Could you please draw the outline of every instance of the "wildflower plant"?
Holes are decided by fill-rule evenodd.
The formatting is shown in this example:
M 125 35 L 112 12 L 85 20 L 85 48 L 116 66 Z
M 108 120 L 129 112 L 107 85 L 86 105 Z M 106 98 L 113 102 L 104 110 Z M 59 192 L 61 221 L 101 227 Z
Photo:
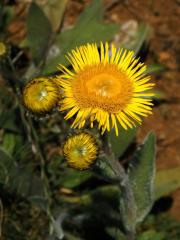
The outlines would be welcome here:
M 149 115 L 153 113 L 153 108 L 154 85 L 149 74 L 150 70 L 141 60 L 139 56 L 139 39 L 135 47 L 130 43 L 132 50 L 114 43 L 114 36 L 119 30 L 119 25 L 103 23 L 103 8 L 99 0 L 94 0 L 83 12 L 73 28 L 61 31 L 63 12 L 59 20 L 59 9 L 64 10 L 68 1 L 55 1 L 51 4 L 39 6 L 35 1 L 29 4 L 27 19 L 27 37 L 25 42 L 18 46 L 20 50 L 16 56 L 8 56 L 6 63 L 1 64 L 1 59 L 6 55 L 7 47 L 0 41 L 0 66 L 2 74 L 8 86 L 8 91 L 2 88 L 2 109 L 0 123 L 3 130 L 4 137 L 0 151 L 1 164 L 3 169 L 0 178 L 4 188 L 11 190 L 39 208 L 45 223 L 42 230 L 47 234 L 41 238 L 56 239 L 86 239 L 85 231 L 89 231 L 93 219 L 95 227 L 98 233 L 103 229 L 103 234 L 109 238 L 117 239 L 110 230 L 115 230 L 122 239 L 135 240 L 137 225 L 143 221 L 150 211 L 156 197 L 155 186 L 155 146 L 156 138 L 154 133 L 150 132 L 140 146 L 131 154 L 130 159 L 126 158 L 126 151 L 134 140 L 137 129 Z M 25 69 L 17 63 L 28 49 L 29 62 Z M 13 114 L 3 126 L 3 119 L 8 118 L 7 110 L 10 107 Z M 10 102 L 4 103 L 3 94 L 9 96 Z M 49 115 L 49 119 L 40 120 L 41 116 Z M 162 196 L 162 185 L 158 184 L 161 191 L 158 197 Z M 7 239 L 14 239 L 13 232 L 12 236 Z M 143 32 L 147 33 L 148 26 Z M 87 230 L 82 227 L 88 225 Z M 52 49 L 58 50 L 52 53 Z M 24 239 L 18 236 L 17 239 Z M 53 16 L 49 13 L 53 12 Z
M 104 136 L 102 139 L 102 155 L 104 154 L 107 164 L 106 168 L 110 167 L 113 172 L 110 176 L 119 182 L 119 186 L 123 193 L 120 202 L 120 210 L 122 215 L 122 219 L 127 236 L 134 240 L 135 229 L 136 223 L 143 220 L 153 203 L 154 174 L 154 154 L 150 156 L 148 168 L 150 173 L 147 177 L 148 182 L 143 181 L 143 185 L 148 183 L 148 193 L 144 193 L 144 197 L 140 197 L 141 191 L 138 187 L 138 175 L 136 163 L 132 163 L 129 169 L 129 173 L 126 173 L 124 168 L 115 157 L 108 139 L 108 132 L 114 127 L 116 135 L 121 134 L 118 129 L 120 124 L 125 130 L 135 127 L 137 123 L 142 123 L 142 118 L 152 113 L 152 98 L 153 94 L 151 90 L 154 84 L 149 82 L 150 76 L 145 75 L 146 66 L 137 59 L 134 52 L 121 49 L 118 50 L 113 44 L 111 48 L 107 42 L 105 44 L 101 43 L 99 52 L 97 44 L 89 44 L 81 46 L 66 56 L 75 71 L 73 72 L 66 67 L 60 64 L 59 68 L 61 72 L 53 80 L 43 77 L 35 78 L 24 87 L 23 94 L 23 101 L 27 109 L 34 113 L 45 113 L 52 109 L 57 103 L 60 111 L 68 111 L 64 119 L 75 118 L 71 126 L 83 130 L 86 125 L 86 121 L 89 121 L 90 128 L 99 129 Z M 90 133 L 80 132 L 68 137 L 63 146 L 63 151 L 64 157 L 69 166 L 77 170 L 82 170 L 89 169 L 96 161 L 102 161 L 98 157 L 99 150 L 96 139 Z M 154 152 L 154 135 L 151 133 L 146 141 L 152 145 L 152 152 Z M 134 179 L 131 183 L 131 174 Z M 99 165 L 100 170 L 102 165 Z

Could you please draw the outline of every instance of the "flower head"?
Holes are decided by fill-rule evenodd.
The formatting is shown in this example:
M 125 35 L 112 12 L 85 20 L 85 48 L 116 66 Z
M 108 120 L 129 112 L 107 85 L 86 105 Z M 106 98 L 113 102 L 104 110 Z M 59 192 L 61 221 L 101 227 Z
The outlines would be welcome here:
M 8 48 L 7 44 L 3 43 L 5 42 L 0 41 L 0 60 L 3 59 L 8 55 L 9 51 L 9 46 Z
M 68 163 L 68 165 L 72 167 L 73 168 L 81 170 L 86 169 L 87 169 L 93 164 L 97 157 L 98 153 L 98 146 L 95 139 L 94 138 L 91 134 L 85 133 L 79 133 L 68 138 L 65 143 L 63 148 L 63 152 L 66 159 Z
M 150 77 L 145 75 L 146 66 L 133 56 L 135 52 L 121 49 L 117 50 L 113 44 L 110 48 L 107 42 L 104 46 L 101 42 L 100 53 L 96 44 L 88 44 L 75 49 L 66 56 L 75 71 L 71 71 L 60 64 L 59 69 L 64 73 L 57 79 L 60 79 L 60 85 L 63 90 L 62 94 L 63 98 L 60 103 L 60 111 L 68 110 L 65 119 L 68 119 L 75 115 L 75 119 L 72 125 L 74 127 L 82 128 L 88 119 L 92 128 L 93 126 L 93 122 L 97 121 L 103 133 L 106 130 L 110 131 L 111 128 L 115 128 L 116 135 L 118 135 L 118 122 L 126 129 L 134 127 L 138 123 L 142 122 L 141 116 L 146 116 L 152 113 L 151 112 L 152 100 L 148 98 L 154 94 L 146 91 L 151 89 L 154 84 L 149 83 Z
M 43 114 L 47 113 L 53 109 L 56 105 L 59 99 L 59 94 L 58 87 L 55 83 L 53 79 L 45 77 L 37 77 L 39 78 L 35 78 L 27 84 L 23 90 L 23 101 L 26 108 L 30 111 L 37 114 Z

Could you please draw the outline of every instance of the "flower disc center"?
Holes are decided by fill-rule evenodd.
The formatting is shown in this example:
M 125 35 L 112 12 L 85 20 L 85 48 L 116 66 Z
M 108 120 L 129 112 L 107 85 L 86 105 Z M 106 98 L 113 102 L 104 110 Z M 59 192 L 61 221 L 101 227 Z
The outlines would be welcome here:
M 73 94 L 79 106 L 86 108 L 99 108 L 112 113 L 117 112 L 124 108 L 129 102 L 132 97 L 133 86 L 127 75 L 116 67 L 117 66 L 100 64 L 98 65 L 92 66 L 88 69 L 79 73 L 73 84 Z
M 79 147 L 78 145 L 77 149 L 76 147 L 72 153 L 73 154 L 75 158 L 80 159 L 83 157 L 85 157 L 87 153 L 87 151 L 86 147 Z
M 34 84 L 34 88 L 31 89 L 32 98 L 36 99 L 38 101 L 43 101 L 45 97 L 46 98 L 48 94 L 48 93 L 45 86 L 42 84 L 40 85 L 35 86 Z
M 112 76 L 108 74 L 102 74 L 104 73 L 100 74 L 91 78 L 87 83 L 86 85 L 89 90 L 90 88 L 89 92 L 93 93 L 96 95 L 98 95 L 104 97 L 111 97 L 118 94 L 119 93 L 121 89 L 121 85 L 119 81 L 117 81 L 117 79 Z

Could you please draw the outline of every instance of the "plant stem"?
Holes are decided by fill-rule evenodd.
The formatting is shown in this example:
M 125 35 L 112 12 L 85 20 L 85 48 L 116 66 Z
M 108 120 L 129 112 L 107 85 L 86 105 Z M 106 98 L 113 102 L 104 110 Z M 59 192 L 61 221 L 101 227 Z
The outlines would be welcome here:
M 41 162 L 41 178 L 43 182 L 44 190 L 45 197 L 47 201 L 47 213 L 48 217 L 52 220 L 54 220 L 54 219 L 51 213 L 51 207 L 52 203 L 51 194 L 49 183 L 46 172 L 46 159 L 44 154 L 40 146 L 39 141 L 36 130 L 35 129 L 33 125 L 32 118 L 31 120 L 28 116 L 28 122 L 31 129 L 32 134 L 35 146 Z
M 127 235 L 127 240 L 135 240 L 135 233 L 133 232 L 128 232 Z
M 17 100 L 20 112 L 21 119 L 24 127 L 25 133 L 26 131 L 28 141 L 30 142 L 32 146 L 32 150 L 34 154 L 38 154 L 41 164 L 41 178 L 43 182 L 44 192 L 45 197 L 47 201 L 47 207 L 46 212 L 52 224 L 54 223 L 54 218 L 51 212 L 52 201 L 50 187 L 48 179 L 46 172 L 46 157 L 41 148 L 36 130 L 34 127 L 32 120 L 29 116 L 25 116 L 25 111 L 22 105 L 20 95 L 20 91 L 18 85 L 17 86 L 18 78 L 13 63 L 10 58 L 8 59 L 9 65 L 13 74 L 13 82 L 11 78 L 10 77 L 9 82 L 13 90 Z
M 132 189 L 130 184 L 128 175 L 126 173 L 124 168 L 121 164 L 115 157 L 113 150 L 112 152 L 112 147 L 108 137 L 107 133 L 104 133 L 102 140 L 103 138 L 104 151 L 108 163 L 114 172 L 114 173 L 119 180 L 119 185 L 122 192 L 122 198 L 126 213 L 128 214 L 127 219 L 132 219 L 132 223 L 134 223 L 133 221 L 136 211 L 135 205 L 134 202 L 134 197 Z M 123 222 L 125 226 L 126 232 L 127 240 L 134 240 L 135 238 L 135 231 L 134 226 L 126 226 L 129 225 L 125 219 Z
M 1 198 L 0 201 L 0 239 L 2 236 L 2 231 L 3 217 L 3 204 Z

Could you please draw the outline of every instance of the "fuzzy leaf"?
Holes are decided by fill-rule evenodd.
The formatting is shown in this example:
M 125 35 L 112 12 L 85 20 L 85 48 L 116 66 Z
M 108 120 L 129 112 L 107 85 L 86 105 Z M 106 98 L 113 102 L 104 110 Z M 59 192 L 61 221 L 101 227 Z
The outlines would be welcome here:
M 44 58 L 49 44 L 52 32 L 52 28 L 50 23 L 48 19 L 44 13 L 41 9 L 36 3 L 32 2 L 30 6 L 28 15 L 27 20 L 27 33 L 28 45 L 29 45 L 32 52 L 32 55 L 35 62 L 37 64 Z
M 59 63 L 67 65 L 67 62 L 64 56 L 67 52 L 74 48 L 86 43 L 95 42 L 98 44 L 102 41 L 106 41 L 111 40 L 118 29 L 118 26 L 114 24 L 110 24 L 104 23 L 101 21 L 103 17 L 103 8 L 102 8 L 100 0 L 94 0 L 91 5 L 86 8 L 80 16 L 74 27 L 70 29 L 66 30 L 59 35 L 56 42 L 56 46 L 60 49 L 60 54 L 53 59 L 47 62 L 46 69 L 45 67 L 44 73 L 49 73 L 52 71 L 57 71 L 57 66 Z
M 140 222 L 144 219 L 151 208 L 154 200 L 154 191 L 155 169 L 155 134 L 153 133 L 149 133 L 144 142 L 137 150 L 135 154 L 134 158 L 130 164 L 128 171 L 129 178 L 132 188 L 134 196 L 135 203 L 137 208 L 136 211 L 136 222 Z
M 95 164 L 93 169 L 95 173 L 99 175 L 100 177 L 105 179 L 106 181 L 108 180 L 112 182 L 113 181 L 118 181 L 114 172 L 112 168 L 108 163 L 106 158 L 101 157 L 96 163 L 97 164 Z
M 112 145 L 113 152 L 114 152 L 116 157 L 118 158 L 121 157 L 128 147 L 131 144 L 135 137 L 137 130 L 137 128 L 134 128 L 130 129 L 127 131 L 121 127 L 119 125 L 119 133 L 118 138 L 115 134 L 115 131 L 113 130 L 110 132 L 109 137 L 110 141 Z
M 126 240 L 126 238 L 124 234 L 117 228 L 113 227 L 108 227 L 107 226 L 106 231 L 112 238 L 112 239 L 121 240 Z
M 64 173 L 61 173 L 61 176 L 60 183 L 63 187 L 70 188 L 74 188 L 78 186 L 92 177 L 92 173 L 89 171 L 84 171 L 82 172 L 71 169 L 72 170 L 68 169 L 68 171 Z

